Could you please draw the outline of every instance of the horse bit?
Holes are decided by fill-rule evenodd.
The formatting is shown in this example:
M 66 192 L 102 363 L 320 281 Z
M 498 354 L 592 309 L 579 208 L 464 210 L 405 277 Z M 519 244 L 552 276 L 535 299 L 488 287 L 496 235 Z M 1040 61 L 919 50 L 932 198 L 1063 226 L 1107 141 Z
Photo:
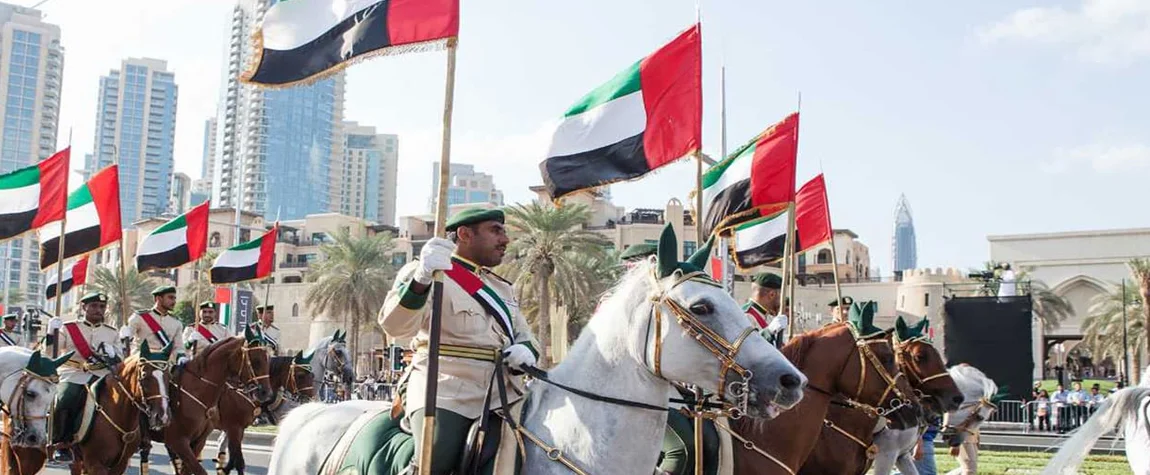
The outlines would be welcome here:
M 925 393 L 918 388 L 933 380 L 951 376 L 948 371 L 943 370 L 933 375 L 924 377 L 920 376 L 916 371 L 909 371 L 910 375 L 913 379 L 911 385 L 914 390 L 916 395 L 921 399 L 934 396 Z M 916 342 L 930 343 L 925 337 L 917 337 L 902 341 L 897 341 L 894 348 L 896 360 L 896 364 L 901 370 L 904 364 L 911 359 L 904 358 L 904 354 L 909 354 L 910 350 L 910 345 Z M 909 369 L 909 364 L 906 365 Z

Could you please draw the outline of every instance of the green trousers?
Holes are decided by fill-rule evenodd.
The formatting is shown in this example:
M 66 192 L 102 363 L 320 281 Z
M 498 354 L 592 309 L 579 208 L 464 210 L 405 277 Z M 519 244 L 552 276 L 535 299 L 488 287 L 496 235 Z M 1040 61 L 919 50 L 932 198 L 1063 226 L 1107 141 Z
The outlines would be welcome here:
M 82 384 L 66 383 L 61 383 L 58 388 L 52 412 L 51 437 L 52 443 L 70 442 L 75 435 L 81 414 L 82 406 L 86 396 L 86 386 Z
M 675 410 L 670 410 L 663 443 L 663 455 L 659 469 L 673 475 L 694 475 L 695 466 L 694 439 L 694 420 L 687 416 Z M 703 425 L 704 475 L 716 475 L 718 471 L 720 442 L 717 431 L 712 421 L 705 420 Z
M 432 475 L 445 475 L 451 473 L 459 466 L 466 443 L 467 434 L 471 426 L 475 421 L 454 412 L 443 409 L 437 409 L 435 420 L 435 436 L 433 444 L 434 459 L 431 464 Z M 422 408 L 412 413 L 410 420 L 411 429 L 414 437 L 416 460 L 421 453 L 422 433 L 425 413 Z

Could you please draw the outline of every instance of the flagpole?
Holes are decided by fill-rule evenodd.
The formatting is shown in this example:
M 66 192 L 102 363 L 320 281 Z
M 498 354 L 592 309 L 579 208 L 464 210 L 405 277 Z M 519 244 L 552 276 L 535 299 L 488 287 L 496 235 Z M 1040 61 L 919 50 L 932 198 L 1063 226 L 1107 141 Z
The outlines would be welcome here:
M 125 244 L 127 240 L 121 235 L 119 250 L 120 254 L 119 259 L 119 274 L 120 308 L 122 321 L 126 322 L 130 311 L 128 301 L 126 285 L 126 268 L 127 252 Z M 119 157 L 118 148 L 113 144 L 113 164 L 118 167 Z M 120 320 L 113 320 L 113 326 L 120 327 Z
M 433 457 L 433 449 L 437 402 L 437 389 L 442 313 L 442 299 L 443 277 L 441 272 L 436 272 L 432 287 L 432 312 L 429 324 L 428 361 L 424 407 L 424 419 L 421 437 L 422 444 L 419 462 L 420 473 L 430 474 Z M 438 194 L 436 204 L 436 215 L 435 236 L 441 238 L 446 236 L 445 224 L 448 210 L 447 204 L 450 168 L 451 131 L 456 69 L 456 52 L 458 45 L 458 38 L 448 38 L 447 43 L 447 63 L 443 118 L 443 124 Z
M 842 294 L 838 270 L 837 256 L 838 256 L 835 240 L 835 232 L 831 225 L 829 205 L 829 200 L 826 183 L 826 179 L 824 174 L 823 178 L 824 182 L 824 201 L 827 207 L 826 212 L 827 228 L 830 232 L 830 241 L 832 253 L 832 266 L 836 297 L 838 305 L 842 305 Z
M 725 289 L 732 298 L 735 294 L 734 273 L 734 266 L 730 251 L 730 240 L 727 238 L 720 238 L 719 249 L 722 266 L 723 283 Z M 728 152 L 727 135 L 726 97 L 725 76 L 725 64 L 720 69 L 720 161 L 725 160 Z
M 794 295 L 797 253 L 797 248 L 795 224 L 796 220 L 795 213 L 795 198 L 792 194 L 792 198 L 788 205 L 788 219 L 786 245 L 784 252 L 784 272 L 783 285 L 787 287 L 782 290 L 790 290 L 790 295 Z M 793 315 L 789 315 L 788 328 L 788 334 L 793 337 L 795 328 L 795 319 Z M 799 126 L 796 125 L 794 137 L 796 162 L 798 154 L 799 138 Z M 787 292 L 783 291 L 781 295 L 780 312 L 785 309 Z M 801 117 L 801 91 L 798 92 L 796 113 Z M 789 267 L 790 273 L 786 273 Z
M 67 210 L 65 205 L 65 211 L 60 226 L 60 235 L 58 241 L 58 249 L 56 265 L 57 267 L 57 277 L 55 301 L 55 307 L 56 317 L 63 320 L 62 303 L 62 286 L 63 264 L 65 249 Z M 68 157 L 68 167 L 71 167 L 71 154 L 72 130 L 70 127 L 69 132 L 68 146 L 69 150 Z M 70 168 L 65 176 L 65 185 L 63 190 L 65 203 L 67 201 L 68 189 L 68 176 L 71 172 Z M 58 357 L 58 344 L 52 344 L 52 358 Z M 53 338 L 54 342 L 59 340 Z

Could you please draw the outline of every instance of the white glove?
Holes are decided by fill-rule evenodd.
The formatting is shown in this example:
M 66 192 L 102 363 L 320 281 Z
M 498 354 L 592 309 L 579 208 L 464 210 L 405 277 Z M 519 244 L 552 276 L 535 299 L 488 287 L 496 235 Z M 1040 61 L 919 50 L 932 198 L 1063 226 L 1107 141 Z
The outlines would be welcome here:
M 768 326 L 767 330 L 772 333 L 776 333 L 784 329 L 788 326 L 788 318 L 785 314 L 780 314 L 774 318 Z
M 183 365 L 187 363 L 187 362 L 191 360 L 185 355 L 180 355 L 177 360 L 177 364 L 179 365 Z
M 126 325 L 125 325 L 120 328 L 119 335 L 119 337 L 122 339 L 130 338 L 132 336 L 130 327 Z
M 421 251 L 419 260 L 420 264 L 412 278 L 417 282 L 423 284 L 428 284 L 432 281 L 434 272 L 450 270 L 452 266 L 451 257 L 455 249 L 455 244 L 446 239 L 436 237 L 429 240 L 423 247 Z
M 535 366 L 537 359 L 532 351 L 525 344 L 514 344 L 503 350 L 504 364 L 513 369 Z
M 48 332 L 52 332 L 58 330 L 62 327 L 62 319 L 58 317 L 52 317 L 48 323 Z

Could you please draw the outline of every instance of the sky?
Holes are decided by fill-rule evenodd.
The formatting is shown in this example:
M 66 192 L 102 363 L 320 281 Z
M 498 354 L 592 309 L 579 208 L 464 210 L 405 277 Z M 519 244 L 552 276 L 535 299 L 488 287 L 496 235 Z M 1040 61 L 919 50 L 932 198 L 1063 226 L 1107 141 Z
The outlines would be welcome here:
M 919 267 L 973 267 L 990 258 L 986 235 L 1139 227 L 1147 226 L 1143 192 L 1150 168 L 1150 5 L 1147 0 L 1003 0 L 980 2 L 913 2 L 701 0 L 704 52 L 704 151 L 713 157 L 721 155 L 719 70 L 726 66 L 727 147 L 731 150 L 796 109 L 802 96 L 798 182 L 825 172 L 834 226 L 854 230 L 870 249 L 871 265 L 889 276 L 894 207 L 900 194 L 907 194 L 916 224 Z M 493 175 L 510 203 L 533 199 L 527 187 L 541 183 L 538 168 L 554 124 L 576 99 L 675 36 L 696 19 L 696 0 L 583 0 L 576 2 L 505 0 L 463 0 L 452 138 L 452 159 Z M 98 78 L 130 56 L 166 59 L 179 84 L 175 169 L 196 178 L 201 171 L 204 120 L 215 114 L 233 0 L 49 0 L 40 8 L 62 29 L 65 58 L 60 146 L 65 146 L 70 129 L 77 158 L 92 150 Z M 426 213 L 433 163 L 439 157 L 446 54 L 435 52 L 370 60 L 349 68 L 344 117 L 400 136 L 398 215 Z M 694 164 L 684 160 L 640 181 L 611 187 L 617 206 L 661 208 L 672 196 L 684 200 L 694 183 Z

